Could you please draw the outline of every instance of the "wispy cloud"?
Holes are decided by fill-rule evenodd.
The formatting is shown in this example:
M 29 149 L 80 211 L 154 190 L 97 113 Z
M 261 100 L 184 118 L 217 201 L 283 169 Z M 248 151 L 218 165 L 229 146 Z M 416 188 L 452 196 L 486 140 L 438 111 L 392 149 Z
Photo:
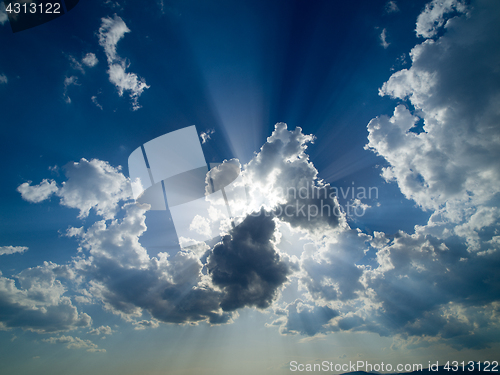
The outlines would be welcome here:
M 392 0 L 391 0 L 386 3 L 385 8 L 386 13 L 395 13 L 400 11 L 398 5 L 397 7 L 396 1 Z
M 203 145 L 204 144 L 209 140 L 211 139 L 211 135 L 215 133 L 214 129 L 209 129 L 205 132 L 201 132 L 200 136 L 202 140 Z
M 4 84 L 8 83 L 8 79 L 6 75 L 4 74 L 0 74 L 0 84 Z
M 137 103 L 139 98 L 145 89 L 149 88 L 144 79 L 139 77 L 134 73 L 129 73 L 125 71 L 129 66 L 126 61 L 117 54 L 116 47 L 119 40 L 125 36 L 130 30 L 122 19 L 115 14 L 113 18 L 102 18 L 102 23 L 99 29 L 99 44 L 103 47 L 107 57 L 109 80 L 117 87 L 119 95 L 122 96 L 124 91 L 128 91 L 133 104 L 132 105 L 133 111 L 142 107 Z
M 390 44 L 390 43 L 387 42 L 387 32 L 385 28 L 384 28 L 381 33 L 379 37 L 381 46 L 385 49 L 387 49 Z
M 91 100 L 99 109 L 103 110 L 103 109 L 102 105 L 98 102 L 97 97 L 98 96 L 93 96 L 92 95 Z
M 79 86 L 78 79 L 78 77 L 74 76 L 69 76 L 71 77 L 65 77 L 64 82 L 64 89 L 63 96 L 65 100 L 65 102 L 69 104 L 71 103 L 71 99 L 68 95 L 67 92 L 69 87 L 73 85 Z

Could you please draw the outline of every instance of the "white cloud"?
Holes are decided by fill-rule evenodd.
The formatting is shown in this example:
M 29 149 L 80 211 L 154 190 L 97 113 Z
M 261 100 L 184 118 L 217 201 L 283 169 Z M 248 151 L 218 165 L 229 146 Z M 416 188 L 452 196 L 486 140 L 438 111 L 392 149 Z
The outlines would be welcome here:
M 0 249 L 0 255 L 8 255 L 16 253 L 23 253 L 28 250 L 28 247 L 16 246 L 1 246 Z
M 68 87 L 72 85 L 79 85 L 78 81 L 78 77 L 74 76 L 69 76 L 71 77 L 65 77 L 64 82 L 64 89 L 63 96 L 67 104 L 71 103 L 71 98 L 67 95 Z
M 202 132 L 200 135 L 200 136 L 202 140 L 202 144 L 204 144 L 209 140 L 211 139 L 211 135 L 214 134 L 215 131 L 212 129 L 210 129 L 205 132 Z
M 430 38 L 435 36 L 440 28 L 445 24 L 446 18 L 445 16 L 453 12 L 464 13 L 468 10 L 466 3 L 462 0 L 433 0 L 426 5 L 425 9 L 418 17 L 416 27 L 417 36 L 421 36 L 425 38 Z
M 92 329 L 93 330 L 89 331 L 89 334 L 96 335 L 104 335 L 108 336 L 112 334 L 114 331 L 108 326 L 100 326 L 100 327 Z
M 115 168 L 106 162 L 94 159 L 88 161 L 82 158 L 79 162 L 68 163 L 64 168 L 67 179 L 62 185 L 57 194 L 61 199 L 61 204 L 70 207 L 80 209 L 79 217 L 86 217 L 91 209 L 95 209 L 97 214 L 107 219 L 112 218 L 118 209 L 118 202 L 130 199 L 131 195 L 131 190 L 128 180 L 120 171 L 121 167 Z
M 99 29 L 99 44 L 103 47 L 107 57 L 109 79 L 117 88 L 120 96 L 122 96 L 124 91 L 129 91 L 129 95 L 132 100 L 132 106 L 134 111 L 142 107 L 138 103 L 138 99 L 145 89 L 149 88 L 144 79 L 139 77 L 134 73 L 128 73 L 125 71 L 129 65 L 126 61 L 117 54 L 116 50 L 116 46 L 118 42 L 124 35 L 130 31 L 123 20 L 115 14 L 113 18 L 101 18 L 102 23 Z
M 97 101 L 97 96 L 92 96 L 91 99 L 94 104 L 99 108 L 102 110 L 103 110 L 103 108 L 101 104 Z
M 355 327 L 385 334 L 398 334 L 407 348 L 428 345 L 438 339 L 456 348 L 483 348 L 498 340 L 492 339 L 500 330 L 500 325 L 493 312 L 498 309 L 498 296 L 490 286 L 497 283 L 495 270 L 499 263 L 499 244 L 494 237 L 500 230 L 500 165 L 500 133 L 497 125 L 500 121 L 500 75 L 495 64 L 499 57 L 500 25 L 494 21 L 500 13 L 500 3 L 475 1 L 468 10 L 463 3 L 455 1 L 433 2 L 427 5 L 417 22 L 417 33 L 427 38 L 436 37 L 439 26 L 447 25 L 443 35 L 434 40 L 428 39 L 411 50 L 412 66 L 393 74 L 380 90 L 380 94 L 408 101 L 415 109 L 413 113 L 403 103 L 397 106 L 392 117 L 380 116 L 370 121 L 367 147 L 385 158 L 389 165 L 383 169 L 383 178 L 396 182 L 404 195 L 422 207 L 433 211 L 427 225 L 416 227 L 413 235 L 401 232 L 392 241 L 379 232 L 371 245 L 377 249 L 378 268 L 365 271 L 363 279 L 368 291 L 373 291 L 372 309 L 381 311 L 390 325 L 385 324 L 373 314 L 357 314 L 360 320 Z M 411 131 L 420 120 L 424 122 L 423 132 L 417 133 Z M 447 21 L 446 15 L 452 12 L 460 14 Z
M 8 83 L 8 79 L 6 75 L 4 74 L 0 74 L 0 84 L 4 84 Z
M 261 149 L 243 169 L 242 178 L 249 186 L 249 209 L 261 212 L 261 216 L 249 216 L 211 249 L 184 249 L 173 256 L 163 253 L 151 258 L 139 240 L 146 230 L 145 206 L 126 204 L 125 184 L 129 183 L 120 170 L 102 161 L 69 163 L 66 183 L 57 192 L 62 204 L 80 209 L 82 218 L 93 208 L 107 220 L 99 220 L 86 228 L 70 228 L 68 233 L 79 241 L 82 258 L 74 263 L 74 272 L 83 278 L 82 287 L 106 308 L 138 327 L 155 327 L 159 322 L 180 323 L 209 322 L 213 324 L 229 323 L 243 306 L 271 307 L 277 316 L 274 324 L 285 334 L 316 335 L 339 331 L 370 332 L 395 337 L 395 346 L 417 347 L 439 342 L 458 348 L 483 348 L 497 341 L 500 334 L 497 267 L 500 262 L 500 169 L 499 165 L 500 79 L 497 64 L 499 59 L 500 27 L 495 21 L 500 11 L 499 3 L 472 3 L 470 12 L 448 21 L 443 35 L 435 40 L 428 39 L 412 49 L 412 67 L 394 73 L 379 92 L 408 103 L 397 105 L 392 116 L 380 116 L 369 122 L 368 147 L 386 160 L 383 177 L 396 182 L 404 195 L 432 213 L 427 225 L 416 226 L 413 235 L 401 231 L 393 235 L 377 232 L 371 236 L 348 227 L 345 215 L 308 217 L 299 213 L 298 205 L 320 205 L 319 193 L 326 193 L 330 208 L 338 208 L 338 200 L 328 198 L 332 188 L 318 178 L 318 172 L 305 151 L 315 137 L 302 133 L 302 129 L 288 130 L 286 124 L 279 122 Z M 42 295 L 44 300 L 57 301 L 65 290 L 55 283 L 52 292 Z M 301 300 L 286 301 L 282 289 L 292 286 Z M 216 180 L 227 178 L 232 170 L 223 167 L 215 169 Z M 297 205 L 288 215 L 275 213 L 288 204 Z M 410 132 L 420 121 L 424 122 L 424 132 Z M 362 262 L 366 253 L 373 255 L 370 267 Z M 426 7 L 425 17 L 442 20 Z M 113 34 L 116 42 L 124 32 L 123 28 Z
M 21 193 L 23 199 L 29 202 L 36 203 L 40 202 L 47 199 L 59 190 L 55 181 L 51 180 L 44 179 L 39 185 L 31 186 L 31 181 L 23 183 L 16 190 Z
M 71 55 L 69 55 L 68 58 L 70 61 L 71 67 L 76 70 L 78 70 L 82 73 L 86 73 L 85 72 L 80 62 L 79 62 Z
M 391 0 L 387 2 L 385 6 L 385 11 L 388 13 L 394 13 L 399 12 L 399 8 L 394 0 Z
M 106 162 L 94 159 L 88 161 L 83 158 L 78 162 L 69 163 L 63 167 L 68 181 L 63 182 L 61 187 L 57 187 L 56 181 L 50 180 L 43 180 L 39 185 L 31 186 L 31 182 L 27 182 L 20 185 L 17 189 L 21 194 L 24 199 L 30 202 L 37 203 L 49 198 L 54 194 L 61 198 L 61 205 L 78 209 L 80 218 L 87 217 L 91 209 L 95 210 L 97 214 L 107 219 L 113 218 L 118 208 L 119 202 L 131 199 L 131 191 L 129 181 L 120 171 L 121 167 L 115 168 L 110 165 Z
M 106 349 L 99 349 L 98 346 L 89 340 L 84 340 L 77 337 L 67 336 L 63 335 L 58 337 L 51 337 L 47 339 L 43 339 L 43 341 L 49 343 L 54 344 L 58 343 L 61 344 L 65 344 L 67 349 L 87 349 L 88 352 L 106 352 Z
M 16 276 L 19 283 L 19 289 L 16 285 L 15 280 L 0 276 L 0 303 L 3 307 L 3 312 L 0 319 L 0 327 L 4 329 L 19 328 L 40 333 L 66 331 L 91 325 L 91 317 L 84 313 L 78 312 L 69 297 L 65 296 L 66 288 L 59 279 L 63 278 L 69 280 L 74 279 L 74 272 L 67 266 L 61 266 L 46 261 L 43 266 L 25 269 Z
M 391 165 L 384 170 L 384 177 L 397 181 L 401 190 L 409 199 L 413 199 L 422 207 L 436 209 L 453 199 L 462 202 L 473 201 L 475 205 L 487 201 L 497 194 L 500 181 L 500 169 L 497 161 L 500 157 L 500 146 L 498 128 L 500 117 L 500 75 L 495 66 L 499 56 L 498 50 L 500 29 L 492 19 L 499 13 L 498 3 L 486 3 L 490 9 L 473 9 L 468 17 L 463 16 L 449 21 L 447 33 L 435 41 L 428 40 L 414 47 L 411 52 L 412 64 L 411 68 L 394 73 L 381 89 L 379 94 L 407 100 L 416 108 L 415 116 L 403 105 L 399 105 L 391 118 L 382 116 L 372 120 L 369 125 L 369 147 L 385 158 Z M 410 131 L 420 119 L 424 120 L 424 132 L 417 135 Z
M 133 325 L 134 325 L 136 330 L 143 330 L 149 328 L 157 328 L 159 325 L 158 321 L 154 320 L 142 320 L 140 321 L 134 322 Z
M 82 60 L 82 63 L 89 67 L 93 67 L 98 64 L 98 60 L 95 54 L 93 53 L 87 53 Z
M 388 43 L 386 39 L 387 39 L 387 32 L 385 28 L 384 28 L 381 33 L 379 37 L 381 46 L 385 49 L 387 49 L 390 44 L 391 43 Z

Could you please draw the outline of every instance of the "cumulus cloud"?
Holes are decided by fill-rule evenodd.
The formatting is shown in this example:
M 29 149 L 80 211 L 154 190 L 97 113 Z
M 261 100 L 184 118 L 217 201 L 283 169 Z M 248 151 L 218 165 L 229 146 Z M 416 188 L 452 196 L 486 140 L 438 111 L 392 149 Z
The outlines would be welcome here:
M 74 274 L 68 266 L 62 266 L 52 263 L 45 262 L 43 266 L 25 269 L 15 277 L 20 285 L 18 287 L 14 279 L 0 276 L 0 325 L 3 329 L 20 328 L 40 333 L 68 331 L 82 327 L 87 327 L 92 323 L 89 315 L 78 311 L 72 303 L 70 298 L 64 295 L 67 290 L 59 278 L 73 279 Z
M 83 158 L 78 162 L 69 163 L 63 168 L 68 181 L 63 182 L 59 188 L 54 180 L 43 180 L 39 185 L 31 186 L 31 182 L 27 182 L 20 185 L 17 189 L 21 194 L 24 199 L 30 202 L 37 203 L 49 198 L 54 194 L 60 197 L 62 205 L 72 208 L 76 208 L 80 211 L 79 216 L 81 218 L 88 216 L 91 209 L 95 210 L 97 214 L 107 219 L 112 218 L 117 211 L 119 202 L 127 200 L 131 198 L 131 192 L 130 185 L 127 178 L 120 172 L 120 168 L 112 167 L 109 163 L 94 159 L 89 161 Z
M 107 58 L 109 79 L 116 87 L 120 96 L 127 90 L 132 101 L 132 107 L 134 111 L 142 107 L 138 103 L 138 99 L 145 89 L 149 88 L 144 79 L 139 77 L 134 73 L 125 72 L 129 65 L 126 61 L 117 54 L 116 47 L 119 40 L 123 38 L 126 33 L 131 32 L 122 19 L 115 14 L 113 18 L 109 17 L 101 19 L 102 23 L 99 29 L 99 43 L 104 49 Z
M 117 211 L 119 202 L 128 200 L 131 196 L 131 191 L 129 181 L 121 172 L 121 167 L 115 168 L 106 162 L 95 159 L 88 161 L 83 158 L 78 162 L 69 163 L 63 168 L 68 181 L 63 182 L 62 187 L 58 190 L 57 194 L 61 199 L 61 204 L 73 208 L 77 208 L 80 212 L 79 217 L 86 217 L 91 209 L 95 209 L 96 213 L 107 219 L 112 218 Z
M 365 242 L 372 238 L 356 230 L 345 230 L 331 237 L 324 243 L 317 246 L 309 245 L 308 251 L 304 252 L 302 259 L 302 268 L 306 274 L 301 278 L 301 282 L 311 295 L 313 300 L 321 300 L 330 301 L 334 300 L 345 301 L 353 299 L 358 297 L 357 291 L 363 291 L 364 287 L 361 282 L 361 278 L 363 273 L 363 267 L 355 264 L 362 259 L 368 247 Z
M 372 120 L 368 126 L 369 134 L 368 147 L 386 159 L 390 165 L 383 170 L 384 178 L 397 182 L 404 195 L 424 208 L 436 210 L 446 204 L 451 211 L 452 205 L 480 205 L 489 201 L 497 195 L 500 178 L 500 168 L 496 161 L 500 156 L 497 125 L 500 120 L 500 94 L 499 90 L 500 76 L 495 64 L 500 55 L 496 47 L 500 41 L 499 28 L 493 20 L 499 11 L 497 3 L 478 2 L 468 16 L 456 17 L 448 21 L 446 33 L 437 40 L 428 39 L 411 50 L 412 67 L 393 74 L 380 90 L 380 94 L 407 100 L 415 109 L 413 115 L 403 103 L 396 108 L 392 117 L 382 116 Z M 424 132 L 417 134 L 410 131 L 420 121 L 424 121 Z
M 275 125 L 275 130 L 252 160 L 246 166 L 242 176 L 247 183 L 251 209 L 258 212 L 262 206 L 277 215 L 280 219 L 289 223 L 294 227 L 310 231 L 326 231 L 340 227 L 345 226 L 345 217 L 340 208 L 334 189 L 329 185 L 318 179 L 318 171 L 310 161 L 306 151 L 309 143 L 314 142 L 314 137 L 302 133 L 300 126 L 290 132 L 285 123 L 279 123 Z
M 380 116 L 369 122 L 368 148 L 384 157 L 388 163 L 381 175 L 387 180 L 396 182 L 405 196 L 433 213 L 425 226 L 416 226 L 413 234 L 400 232 L 393 237 L 377 231 L 372 236 L 343 227 L 323 240 L 305 245 L 301 258 L 300 288 L 306 292 L 303 301 L 296 301 L 275 313 L 280 317 L 272 324 L 279 325 L 282 333 L 313 335 L 339 331 L 360 331 L 395 337 L 398 346 L 417 348 L 438 342 L 447 344 L 457 349 L 470 348 L 479 349 L 486 348 L 499 341 L 500 323 L 498 318 L 500 283 L 496 269 L 500 266 L 498 234 L 499 230 L 499 151 L 498 136 L 500 82 L 495 63 L 499 58 L 498 48 L 500 31 L 494 20 L 500 12 L 498 3 L 472 2 L 467 14 L 459 2 L 433 2 L 427 6 L 418 21 L 422 36 L 436 37 L 441 26 L 447 27 L 437 39 L 429 39 L 414 47 L 411 53 L 412 67 L 393 74 L 380 90 L 380 94 L 409 102 L 397 106 L 392 117 Z M 360 265 L 365 252 L 376 253 L 376 266 Z M 411 131 L 421 120 L 424 124 L 424 133 Z
M 0 255 L 7 255 L 17 253 L 23 253 L 28 250 L 28 247 L 16 246 L 1 246 L 0 249 Z
M 263 211 L 257 216 L 248 216 L 240 225 L 233 229 L 230 235 L 224 237 L 221 242 L 215 246 L 207 264 L 208 271 L 214 284 L 222 289 L 224 293 L 220 306 L 226 311 L 232 311 L 245 306 L 255 306 L 259 308 L 268 308 L 275 298 L 279 288 L 287 281 L 287 276 L 290 272 L 288 265 L 281 258 L 272 241 L 274 236 L 275 224 L 271 216 L 266 216 Z
M 197 255 L 190 251 L 181 251 L 171 258 L 165 253 L 161 253 L 156 257 L 150 258 L 146 250 L 139 242 L 139 238 L 146 229 L 144 213 L 147 207 L 132 204 L 125 207 L 125 217 L 107 224 L 103 221 L 97 222 L 86 231 L 79 229 L 70 230 L 68 234 L 79 238 L 82 248 L 92 256 L 92 262 L 80 262 L 79 271 L 89 282 L 88 289 L 92 295 L 103 303 L 106 309 L 130 321 L 145 321 L 141 319 L 143 312 L 147 312 L 156 320 L 173 323 L 197 322 L 207 320 L 213 323 L 225 323 L 231 318 L 231 314 L 222 312 L 219 305 L 221 293 L 211 288 L 209 280 L 202 273 L 203 265 Z M 142 322 L 139 326 L 145 328 Z
M 382 334 L 399 334 L 407 347 L 427 346 L 430 338 L 437 338 L 458 349 L 466 347 L 479 349 L 490 346 L 499 331 L 498 310 L 499 281 L 495 269 L 500 265 L 499 250 L 496 235 L 500 229 L 499 197 L 500 193 L 499 140 L 498 124 L 500 120 L 500 75 L 495 65 L 500 56 L 498 50 L 500 28 L 494 20 L 500 15 L 500 5 L 495 2 L 475 1 L 468 8 L 460 1 L 432 1 L 417 19 L 417 34 L 428 39 L 411 50 L 412 67 L 393 74 L 380 90 L 380 94 L 407 101 L 408 105 L 401 104 L 396 107 L 392 116 L 381 116 L 371 120 L 368 126 L 368 148 L 385 158 L 388 163 L 381 174 L 387 181 L 395 181 L 403 194 L 423 208 L 433 212 L 426 226 L 416 226 L 414 234 L 399 233 L 392 241 L 379 232 L 371 244 L 377 249 L 378 268 L 364 271 L 363 281 L 367 291 L 374 292 L 372 308 L 379 314 L 359 314 L 357 329 L 376 331 Z M 418 133 L 411 131 L 422 120 L 424 132 Z
M 416 31 L 417 35 L 426 38 L 431 38 L 435 36 L 440 28 L 444 25 L 447 20 L 446 16 L 452 13 L 465 13 L 468 9 L 465 1 L 459 0 L 433 0 L 427 4 L 423 12 L 418 17 L 416 25 Z
M 31 187 L 31 181 L 22 184 L 16 189 L 21 195 L 23 199 L 29 202 L 36 203 L 43 201 L 51 197 L 55 193 L 59 190 L 55 181 L 51 180 L 44 179 L 40 184 Z
M 108 310 L 119 315 L 139 329 L 154 328 L 161 323 L 195 323 L 203 321 L 213 324 L 230 323 L 239 309 L 247 307 L 273 310 L 276 316 L 272 325 L 279 327 L 281 333 L 311 336 L 341 331 L 368 332 L 395 337 L 395 344 L 412 348 L 439 342 L 458 348 L 486 348 L 500 338 L 500 283 L 497 270 L 500 264 L 500 178 L 499 161 L 500 79 L 497 64 L 499 60 L 500 25 L 495 21 L 500 11 L 500 5 L 492 2 L 472 2 L 465 13 L 459 2 L 431 3 L 418 19 L 420 34 L 427 38 L 411 50 L 411 67 L 395 72 L 379 91 L 399 101 L 391 116 L 380 116 L 369 121 L 367 148 L 385 159 L 382 177 L 397 184 L 404 195 L 432 214 L 427 224 L 415 227 L 414 233 L 397 232 L 394 236 L 379 231 L 370 235 L 349 227 L 346 216 L 339 207 L 334 188 L 322 181 L 307 154 L 307 147 L 315 139 L 298 128 L 290 131 L 285 123 L 276 124 L 274 131 L 250 162 L 242 167 L 241 178 L 248 188 L 247 214 L 225 231 L 217 245 L 183 249 L 175 254 L 160 253 L 152 258 L 139 240 L 146 230 L 145 216 L 148 206 L 129 203 L 128 180 L 120 170 L 102 161 L 71 163 L 65 168 L 67 180 L 59 187 L 48 180 L 35 187 L 26 182 L 19 190 L 25 199 L 38 202 L 55 194 L 61 198 L 61 204 L 79 209 L 81 218 L 93 210 L 102 217 L 90 225 L 69 229 L 67 234 L 79 240 L 80 252 L 71 267 L 92 301 L 98 301 Z M 235 159 L 212 170 L 215 185 L 232 180 L 241 165 Z M 50 293 L 33 286 L 31 300 L 38 291 L 44 303 L 61 304 L 65 287 L 54 282 Z M 117 29 L 107 28 L 110 38 L 104 45 L 107 55 L 116 56 L 116 44 L 126 31 L 124 24 L 108 19 L 112 23 L 117 22 Z M 293 287 L 298 299 L 287 300 L 281 290 Z M 329 210 L 329 215 L 313 213 L 310 207 Z M 193 223 L 201 231 L 207 230 L 205 221 Z M 32 286 L 24 283 L 19 290 L 27 295 Z M 412 131 L 423 122 L 423 132 Z M 366 208 L 361 201 L 353 201 L 356 206 Z
M 96 335 L 104 335 L 108 336 L 112 334 L 113 332 L 113 330 L 108 326 L 100 326 L 100 327 L 92 329 L 93 330 L 89 331 L 89 334 Z

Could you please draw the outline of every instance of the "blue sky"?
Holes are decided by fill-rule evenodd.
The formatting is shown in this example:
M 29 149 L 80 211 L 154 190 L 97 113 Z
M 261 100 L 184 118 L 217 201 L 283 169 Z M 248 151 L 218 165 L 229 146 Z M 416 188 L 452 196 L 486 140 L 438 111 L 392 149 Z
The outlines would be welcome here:
M 4 9 L 0 13 L 0 101 L 2 192 L 0 239 L 0 367 L 5 373 L 126 374 L 282 374 L 290 372 L 289 362 L 309 363 L 361 361 L 398 364 L 499 359 L 499 336 L 500 158 L 499 4 L 494 0 L 465 1 L 198 1 L 108 2 L 82 1 L 62 18 L 13 34 Z M 128 157 L 134 150 L 158 136 L 196 124 L 207 163 L 239 162 L 249 198 L 234 228 L 226 222 L 208 243 L 184 248 L 168 211 L 152 211 L 135 204 L 130 187 Z M 304 188 L 338 196 L 327 204 L 342 211 L 341 216 L 276 215 L 278 207 L 322 204 L 318 199 L 279 195 L 283 190 Z M 214 179 L 226 177 L 226 163 L 212 171 Z M 205 231 L 206 218 L 192 227 L 197 232 Z

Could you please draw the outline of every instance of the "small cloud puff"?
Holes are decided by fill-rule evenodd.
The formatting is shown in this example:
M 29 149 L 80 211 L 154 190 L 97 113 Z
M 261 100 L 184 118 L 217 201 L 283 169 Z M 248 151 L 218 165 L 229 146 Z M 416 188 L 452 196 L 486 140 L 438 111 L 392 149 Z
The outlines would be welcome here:
M 210 138 L 211 140 L 211 135 L 215 133 L 214 129 L 210 129 L 205 132 L 202 132 L 200 135 L 200 136 L 202 140 L 202 144 L 205 144 Z
M 89 67 L 93 67 L 98 64 L 98 60 L 95 54 L 93 53 L 87 53 L 83 59 L 82 58 L 82 63 Z

